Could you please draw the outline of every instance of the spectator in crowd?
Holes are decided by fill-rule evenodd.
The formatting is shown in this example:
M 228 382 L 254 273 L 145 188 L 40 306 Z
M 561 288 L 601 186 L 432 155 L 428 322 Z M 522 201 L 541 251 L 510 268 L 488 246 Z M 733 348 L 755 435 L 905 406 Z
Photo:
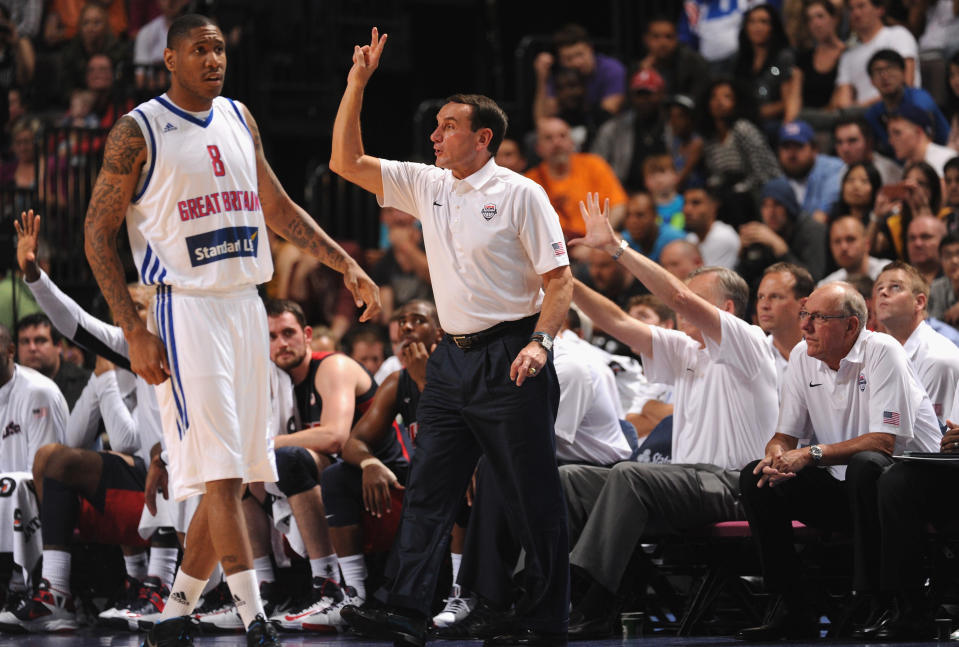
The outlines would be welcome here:
M 664 15 L 655 15 L 647 21 L 644 36 L 644 43 L 647 54 L 640 62 L 640 69 L 655 69 L 664 80 L 667 93 L 671 95 L 683 95 L 689 97 L 697 97 L 701 96 L 709 77 L 709 69 L 703 57 L 685 44 L 679 41 L 676 23 L 671 17 Z
M 502 141 L 494 159 L 497 165 L 507 168 L 517 173 L 524 174 L 528 167 L 528 162 L 518 141 L 512 138 L 506 137 Z
M 765 268 L 775 262 L 788 262 L 805 268 L 817 281 L 825 274 L 826 264 L 825 244 L 826 240 L 826 226 L 812 218 L 801 218 L 798 203 L 789 182 L 783 178 L 775 178 L 764 185 L 760 194 L 760 206 L 761 222 L 746 222 L 740 228 L 741 251 L 738 272 L 751 284 L 762 275 Z
M 86 66 L 85 88 L 93 93 L 94 97 L 93 110 L 100 128 L 107 129 L 111 128 L 119 118 L 134 108 L 133 100 L 127 95 L 124 87 L 118 83 L 114 72 L 115 64 L 111 58 L 103 54 L 94 54 L 89 59 Z
M 40 32 L 45 3 L 41 0 L 8 0 L 3 3 L 10 14 L 9 18 L 12 22 L 16 30 L 21 36 L 29 39 L 35 43 L 39 42 L 37 38 Z
M 102 0 L 91 2 L 84 0 L 53 0 L 49 3 L 43 30 L 43 39 L 46 46 L 53 48 L 72 39 L 83 30 L 83 23 L 84 11 L 88 4 L 95 4 L 103 9 L 107 13 L 106 22 L 109 26 L 111 32 L 116 35 L 126 34 L 127 24 L 126 2 L 122 0 Z
M 912 219 L 907 228 L 906 242 L 907 260 L 912 267 L 918 271 L 927 285 L 932 283 L 941 273 L 941 266 L 939 254 L 939 245 L 946 232 L 945 224 L 938 218 L 927 215 L 920 215 Z
M 875 502 L 878 479 L 883 469 L 892 464 L 892 454 L 905 449 L 932 451 L 941 435 L 930 400 L 910 368 L 905 349 L 893 338 L 865 330 L 867 307 L 860 294 L 850 284 L 834 283 L 817 288 L 804 303 L 800 316 L 805 339 L 792 352 L 782 393 L 778 426 L 761 459 L 748 464 L 741 472 L 740 488 L 751 532 L 760 553 L 765 589 L 782 597 L 778 611 L 762 626 L 742 630 L 739 637 L 751 641 L 770 641 L 785 638 L 811 638 L 819 631 L 808 598 L 808 583 L 792 540 L 792 518 L 822 529 L 852 532 L 854 553 L 854 591 L 878 592 L 879 516 Z M 814 445 L 798 448 L 799 441 L 813 438 Z
M 763 134 L 744 116 L 751 103 L 739 94 L 732 80 L 720 79 L 712 82 L 707 91 L 707 101 L 700 126 L 700 131 L 704 139 L 703 156 L 708 186 L 719 193 L 723 204 L 722 220 L 734 225 L 753 219 L 757 211 L 754 194 L 767 181 L 781 174 L 779 165 Z
M 136 35 L 133 52 L 134 82 L 138 89 L 148 91 L 161 91 L 168 86 L 169 79 L 163 64 L 163 52 L 166 46 L 166 37 L 169 27 L 187 4 L 188 0 L 157 0 L 156 3 L 160 11 L 159 15 L 141 28 Z
M 954 326 L 959 325 L 959 280 L 959 236 L 951 233 L 943 237 L 940 242 L 939 251 L 940 260 L 943 276 L 938 277 L 931 284 L 927 310 L 930 317 L 944 321 L 948 324 Z
M 625 212 L 626 194 L 610 166 L 598 155 L 574 152 L 569 125 L 556 117 L 539 120 L 537 127 L 537 152 L 544 161 L 525 174 L 544 188 L 553 206 L 558 213 L 563 231 L 568 239 L 581 237 L 585 231 L 578 205 L 588 190 L 597 190 L 605 198 L 609 198 L 612 206 L 614 223 L 620 224 Z
M 9 10 L 5 5 L 0 5 L 0 92 L 4 93 L 0 97 L 4 101 L 8 100 L 7 94 L 13 87 L 27 87 L 32 83 L 36 64 L 36 53 L 29 37 L 21 35 L 15 23 L 11 18 Z
M 831 0 L 806 0 L 803 4 L 803 15 L 808 33 L 814 43 L 811 48 L 800 50 L 797 56 L 798 76 L 800 80 L 802 105 L 804 109 L 827 110 L 833 97 L 840 58 L 847 47 L 837 32 L 841 18 L 839 7 Z
M 831 208 L 829 220 L 832 221 L 843 216 L 855 216 L 871 229 L 875 228 L 874 208 L 882 186 L 882 180 L 877 169 L 870 162 L 856 162 L 847 166 L 842 178 L 838 199 Z
M 684 192 L 684 212 L 688 241 L 698 246 L 705 266 L 719 266 L 729 268 L 735 267 L 738 257 L 740 243 L 738 234 L 730 225 L 717 219 L 719 207 L 718 198 L 706 188 L 690 188 Z
M 675 229 L 682 230 L 685 226 L 685 219 L 683 213 L 683 195 L 678 191 L 679 179 L 673 159 L 668 155 L 649 155 L 643 163 L 643 184 L 653 198 L 660 223 L 668 224 Z
M 60 355 L 62 337 L 45 314 L 37 313 L 20 318 L 15 329 L 17 348 L 17 358 L 20 365 L 28 367 L 37 371 L 54 382 L 63 394 L 70 410 L 72 409 L 90 378 L 91 372 L 87 369 L 62 361 Z
M 865 228 L 861 220 L 853 216 L 842 216 L 832 222 L 829 231 L 829 243 L 834 262 L 838 265 L 839 269 L 828 275 L 819 282 L 820 286 L 835 281 L 845 281 L 848 277 L 858 274 L 864 274 L 875 280 L 887 262 L 869 255 L 870 247 Z
M 934 169 L 941 179 L 943 175 L 945 163 L 957 154 L 955 150 L 932 142 L 933 125 L 926 112 L 904 101 L 897 112 L 888 116 L 887 126 L 889 141 L 895 156 L 900 162 L 907 163 L 925 161 Z
M 920 383 L 928 394 L 939 423 L 945 425 L 947 420 L 955 417 L 954 400 L 959 380 L 959 349 L 945 337 L 935 331 L 926 322 L 929 285 L 917 268 L 901 261 L 894 261 L 884 268 L 874 286 L 874 294 L 877 319 L 886 333 L 892 336 L 903 345 L 910 363 Z
M 876 168 L 881 178 L 881 185 L 892 184 L 900 181 L 902 176 L 901 167 L 891 159 L 875 152 L 873 129 L 861 117 L 842 117 L 835 122 L 832 132 L 836 155 L 844 162 L 845 167 L 842 171 L 843 176 L 853 164 L 860 162 L 868 162 Z
M 655 261 L 659 262 L 662 249 L 673 240 L 684 239 L 685 233 L 681 230 L 676 229 L 665 221 L 659 225 L 659 219 L 652 196 L 646 191 L 640 190 L 631 192 L 627 204 L 624 225 L 621 235 L 629 244 L 631 248 Z
M 708 63 L 713 73 L 726 72 L 736 56 L 738 44 L 738 36 L 743 14 L 750 4 L 742 0 L 690 0 L 684 3 L 684 11 L 680 13 L 679 34 L 681 40 L 696 48 Z
M 673 385 L 676 391 L 671 465 L 623 462 L 610 469 L 567 465 L 560 469 L 569 512 L 572 544 L 570 563 L 585 572 L 590 586 L 582 601 L 571 610 L 570 635 L 585 638 L 609 634 L 617 609 L 617 593 L 636 585 L 637 576 L 626 577 L 627 566 L 646 531 L 675 532 L 713 522 L 741 518 L 734 486 L 735 470 L 747 460 L 750 451 L 759 451 L 764 431 L 772 425 L 777 411 L 776 372 L 771 348 L 761 330 L 740 319 L 747 307 L 748 287 L 733 271 L 721 268 L 705 268 L 683 283 L 641 255 L 626 249 L 623 264 L 667 304 L 674 304 L 684 332 L 662 330 L 642 323 L 578 283 L 574 289 L 574 301 L 591 318 L 641 353 L 648 379 Z M 594 196 L 590 198 L 587 244 L 611 254 L 618 248 L 616 238 Z
M 889 116 L 898 113 L 903 104 L 909 104 L 918 110 L 925 112 L 928 120 L 932 125 L 931 140 L 937 144 L 946 145 L 949 135 L 949 125 L 932 96 L 922 88 L 908 86 L 905 81 L 905 59 L 894 49 L 880 49 L 869 60 L 867 70 L 872 83 L 882 99 L 869 106 L 865 116 L 877 139 L 879 150 L 885 153 L 890 151 L 887 129 Z
M 801 217 L 813 217 L 825 223 L 829 211 L 840 195 L 840 170 L 844 163 L 838 158 L 818 152 L 814 141 L 815 135 L 811 126 L 803 120 L 784 124 L 779 131 L 778 154 L 779 163 L 796 194 L 800 207 Z
M 603 254 L 591 249 L 588 255 L 588 281 L 583 282 L 588 287 L 596 291 L 602 296 L 617 304 L 623 310 L 631 298 L 638 295 L 648 293 L 647 288 L 620 264 L 610 258 L 610 254 Z
M 667 244 L 663 249 L 660 256 L 660 264 L 671 274 L 681 280 L 685 280 L 693 271 L 704 266 L 703 259 L 697 245 L 686 240 L 677 240 Z
M 373 324 L 360 324 L 352 329 L 343 337 L 342 342 L 345 353 L 364 367 L 371 375 L 375 375 L 380 366 L 386 358 L 387 341 L 380 327 Z
M 885 9 L 883 0 L 850 0 L 848 4 L 850 26 L 858 42 L 845 51 L 840 59 L 833 105 L 838 108 L 847 108 L 853 106 L 868 106 L 880 100 L 880 94 L 871 82 L 867 65 L 874 53 L 882 49 L 894 49 L 905 59 L 905 83 L 918 88 L 921 84 L 916 40 L 907 28 L 897 25 L 884 27 L 883 20 Z
M 610 165 L 627 191 L 643 187 L 643 162 L 650 154 L 661 154 L 666 152 L 665 123 L 663 108 L 665 84 L 655 69 L 642 69 L 633 75 L 629 84 L 629 108 L 602 125 L 592 147 L 592 152 L 604 158 Z
M 938 215 L 945 222 L 948 232 L 954 234 L 959 233 L 959 157 L 954 157 L 945 164 L 944 171 L 943 185 L 944 191 L 944 204 Z
M 652 326 L 658 326 L 672 330 L 677 329 L 677 322 L 675 312 L 667 306 L 657 297 L 651 294 L 633 296 L 629 301 L 625 310 L 632 317 Z
M 310 344 L 312 352 L 333 352 L 339 350 L 336 339 L 332 336 L 332 332 L 329 327 L 321 325 L 312 326 L 312 332 Z
M 701 164 L 703 157 L 703 139 L 695 130 L 695 103 L 686 95 L 675 95 L 666 100 L 667 122 L 665 133 L 668 153 L 672 156 L 675 169 L 678 173 L 677 186 L 681 188 L 705 182 L 701 170 Z
M 884 187 L 876 201 L 875 212 L 879 218 L 877 234 L 872 240 L 871 247 L 878 254 L 883 254 L 907 260 L 906 235 L 912 219 L 923 215 L 936 217 L 940 210 L 941 200 L 941 182 L 934 169 L 926 162 L 908 163 L 904 171 L 904 181 L 898 186 Z
M 797 118 L 801 103 L 801 80 L 795 73 L 795 56 L 789 45 L 780 15 L 771 4 L 760 4 L 751 8 L 744 14 L 738 38 L 739 46 L 734 72 L 737 79 L 745 80 L 751 90 L 750 97 L 757 107 L 759 120 L 769 135 L 774 134 L 781 123 L 791 122 Z
M 69 104 L 67 111 L 60 120 L 58 126 L 66 128 L 95 128 L 99 127 L 99 121 L 93 112 L 95 97 L 93 92 L 85 88 L 76 88 L 70 91 Z
M 950 59 L 948 65 L 948 78 L 946 94 L 947 98 L 944 106 L 945 112 L 945 116 L 949 122 L 950 126 L 950 133 L 948 142 L 948 146 L 953 149 L 959 151 L 959 50 Z
M 383 208 L 383 211 L 392 211 L 388 216 L 381 216 L 381 220 L 388 223 L 390 247 L 373 267 L 370 274 L 375 283 L 380 286 L 380 297 L 382 305 L 381 323 L 389 322 L 393 314 L 398 308 L 415 299 L 432 300 L 429 269 L 423 245 L 422 233 L 414 217 L 394 209 Z
M 39 137 L 42 125 L 38 118 L 26 115 L 12 125 L 12 158 L 0 163 L 0 184 L 6 190 L 15 189 L 14 210 L 24 211 L 33 206 L 33 192 L 40 191 L 40 187 L 44 187 L 44 179 L 46 175 L 46 167 L 38 161 Z M 46 198 L 45 194 L 40 196 L 41 201 Z
M 85 83 L 89 60 L 94 54 L 105 54 L 111 59 L 117 78 L 125 78 L 126 68 L 129 58 L 129 48 L 127 43 L 120 41 L 110 27 L 107 10 L 101 5 L 93 2 L 84 5 L 80 13 L 78 33 L 60 52 L 60 61 L 64 92 L 76 87 L 82 87 Z
M 587 31 L 579 25 L 568 24 L 553 35 L 553 43 L 556 55 L 546 52 L 539 53 L 533 64 L 536 78 L 533 112 L 536 122 L 543 118 L 557 116 L 559 112 L 555 87 L 550 78 L 550 73 L 556 63 L 558 67 L 576 70 L 584 80 L 586 87 L 586 102 L 589 109 L 598 108 L 610 116 L 617 114 L 623 106 L 626 92 L 626 70 L 622 63 L 611 57 L 595 52 L 591 39 Z

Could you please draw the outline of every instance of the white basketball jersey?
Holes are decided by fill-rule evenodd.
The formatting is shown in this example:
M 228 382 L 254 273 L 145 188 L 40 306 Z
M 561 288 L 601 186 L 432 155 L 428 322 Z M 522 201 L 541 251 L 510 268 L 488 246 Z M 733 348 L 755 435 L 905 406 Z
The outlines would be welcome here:
M 126 217 L 127 227 L 135 262 L 143 285 L 168 285 L 181 288 L 207 290 L 228 290 L 270 281 L 273 269 L 265 224 L 257 191 L 256 155 L 252 135 L 238 106 L 230 99 L 217 96 L 206 119 L 179 109 L 165 94 L 141 104 L 129 113 L 138 123 L 145 139 L 148 155 L 140 181 Z

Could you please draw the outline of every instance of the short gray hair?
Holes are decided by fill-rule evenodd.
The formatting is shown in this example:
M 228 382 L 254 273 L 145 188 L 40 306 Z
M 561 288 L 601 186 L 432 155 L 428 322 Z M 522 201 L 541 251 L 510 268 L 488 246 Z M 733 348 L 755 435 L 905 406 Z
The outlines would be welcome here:
M 717 266 L 707 266 L 695 269 L 689 274 L 687 281 L 698 275 L 714 273 L 718 275 L 718 282 L 724 300 L 733 300 L 736 316 L 745 320 L 749 299 L 749 287 L 745 280 L 736 272 L 728 268 Z
M 836 285 L 842 288 L 842 295 L 839 301 L 840 313 L 848 317 L 853 316 L 857 317 L 859 326 L 857 333 L 861 333 L 868 319 L 868 309 L 865 299 L 856 287 L 849 283 L 844 281 L 832 281 L 825 285 Z

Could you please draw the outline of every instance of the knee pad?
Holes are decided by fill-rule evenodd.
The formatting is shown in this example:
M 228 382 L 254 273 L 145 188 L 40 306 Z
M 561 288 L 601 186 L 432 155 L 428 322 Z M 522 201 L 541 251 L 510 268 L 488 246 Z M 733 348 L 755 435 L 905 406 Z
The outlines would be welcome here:
M 278 475 L 277 487 L 288 497 L 304 492 L 311 489 L 319 484 L 319 473 L 315 462 L 309 451 L 301 447 L 282 447 L 275 450 Z

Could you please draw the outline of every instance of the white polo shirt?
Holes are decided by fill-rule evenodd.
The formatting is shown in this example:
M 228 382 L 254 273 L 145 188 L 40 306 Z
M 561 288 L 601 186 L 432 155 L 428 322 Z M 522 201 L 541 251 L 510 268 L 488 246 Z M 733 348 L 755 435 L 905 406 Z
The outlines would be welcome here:
M 764 449 L 775 427 L 778 408 L 775 365 L 762 330 L 726 312 L 721 312 L 722 338 L 720 345 L 707 336 L 705 349 L 684 333 L 651 326 L 653 355 L 642 355 L 648 380 L 674 385 L 674 418 L 671 456 L 673 463 L 707 463 L 736 471 L 764 454 Z
M 959 373 L 959 349 L 947 338 L 934 330 L 923 320 L 903 345 L 907 356 L 921 384 L 925 389 L 931 401 L 938 420 L 943 424 L 948 418 L 954 421 L 957 411 L 953 408 L 953 404 Z
M 13 377 L 0 388 L 0 472 L 28 472 L 32 470 L 34 456 L 39 447 L 48 443 L 63 442 L 68 412 L 66 401 L 54 382 L 31 368 L 15 365 Z
M 776 371 L 777 383 L 777 392 L 781 395 L 784 376 L 788 367 L 788 358 L 784 357 L 775 346 L 774 337 L 771 334 L 766 336 L 766 342 L 772 356 Z
M 411 214 L 420 220 L 438 315 L 443 330 L 451 335 L 476 333 L 502 322 L 518 320 L 539 312 L 543 298 L 541 275 L 570 263 L 558 217 L 542 187 L 533 181 L 498 165 L 491 159 L 482 168 L 467 178 L 458 181 L 449 170 L 411 162 L 380 160 L 384 194 L 377 197 L 382 206 L 391 206 Z
M 735 229 L 726 223 L 716 220 L 711 226 L 704 239 L 700 240 L 697 234 L 691 232 L 687 234 L 686 240 L 698 246 L 704 265 L 709 266 L 719 266 L 733 269 L 738 262 L 740 248 L 741 244 L 739 236 Z
M 596 465 L 609 465 L 629 458 L 631 451 L 619 421 L 624 417 L 613 372 L 597 355 L 561 335 L 556 338 L 554 348 L 554 362 L 560 387 L 560 398 L 555 425 L 556 453 L 558 460 L 584 462 Z
M 808 355 L 805 339 L 792 350 L 784 386 L 777 432 L 801 439 L 808 439 L 814 434 L 818 443 L 832 444 L 855 438 L 867 433 L 887 433 L 896 436 L 895 454 L 908 450 L 931 452 L 939 451 L 940 429 L 930 400 L 909 363 L 904 348 L 891 336 L 864 329 L 847 355 L 841 360 L 839 370 L 834 372 L 823 362 Z M 830 470 L 837 479 L 845 479 L 845 466 L 830 466 Z

